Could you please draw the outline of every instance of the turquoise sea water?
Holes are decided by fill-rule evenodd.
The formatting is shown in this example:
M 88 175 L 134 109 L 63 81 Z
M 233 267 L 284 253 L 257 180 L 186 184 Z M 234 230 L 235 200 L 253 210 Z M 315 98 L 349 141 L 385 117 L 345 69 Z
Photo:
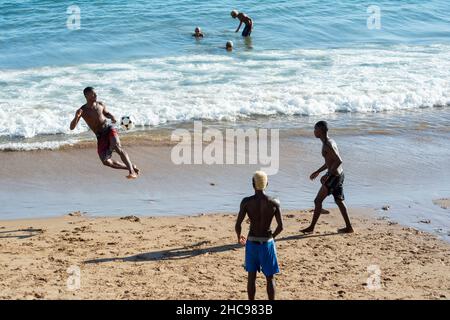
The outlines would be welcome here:
M 0 68 L 21 68 L 76 65 L 84 63 L 109 63 L 126 62 L 139 58 L 196 55 L 207 53 L 222 54 L 218 48 L 230 39 L 235 40 L 238 48 L 244 47 L 244 42 L 234 31 L 238 23 L 230 17 L 230 11 L 235 8 L 244 12 L 254 19 L 255 27 L 252 37 L 252 46 L 254 51 L 289 50 L 301 48 L 345 48 L 372 45 L 383 47 L 394 45 L 417 45 L 450 44 L 450 18 L 448 14 L 450 3 L 444 0 L 416 1 L 322 1 L 317 0 L 301 1 L 220 1 L 216 0 L 200 1 L 161 0 L 149 1 L 44 1 L 0 1 L 1 16 L 0 51 Z M 381 30 L 371 30 L 367 28 L 368 8 L 375 3 L 381 10 Z M 67 8 L 74 4 L 80 8 L 80 30 L 70 30 L 65 26 L 68 19 Z M 190 36 L 196 25 L 202 27 L 207 36 L 199 45 Z
M 374 112 L 445 106 L 450 103 L 450 33 L 449 2 L 444 0 L 422 1 L 376 1 L 380 14 L 380 29 L 368 28 L 368 19 L 372 14 L 370 1 L 144 1 L 83 1 L 74 2 L 62 1 L 0 1 L 0 146 L 0 150 L 56 148 L 62 144 L 76 142 L 87 127 L 82 124 L 75 133 L 69 131 L 68 125 L 74 112 L 84 101 L 82 90 L 87 85 L 96 86 L 99 96 L 117 116 L 132 115 L 137 119 L 138 129 L 199 119 L 226 121 L 244 120 L 256 116 L 295 116 L 324 115 L 339 112 Z M 254 19 L 254 30 L 250 39 L 244 40 L 235 30 L 238 22 L 230 17 L 230 11 L 235 8 L 244 12 Z M 72 5 L 79 7 L 80 29 L 72 30 L 66 26 L 71 14 L 67 9 Z M 201 26 L 207 37 L 198 42 L 190 35 L 196 26 Z M 229 54 L 222 48 L 227 40 L 235 41 L 235 51 Z
M 319 146 L 310 134 L 313 123 L 320 119 L 329 119 L 334 137 L 342 148 L 346 171 L 349 206 L 374 206 L 391 205 L 390 215 L 398 221 L 414 225 L 421 219 L 431 218 L 432 223 L 421 228 L 449 237 L 448 211 L 433 204 L 431 200 L 450 196 L 448 153 L 450 105 L 450 2 L 446 0 L 411 1 L 273 1 L 189 1 L 185 0 L 153 1 L 0 1 L 0 151 L 52 149 L 51 157 L 67 159 L 58 150 L 59 146 L 95 138 L 83 122 L 71 133 L 69 125 L 76 109 L 84 103 L 83 87 L 95 86 L 99 97 L 116 116 L 132 115 L 138 124 L 135 130 L 151 135 L 151 128 L 189 126 L 193 120 L 204 119 L 220 128 L 229 126 L 287 128 L 299 133 L 287 138 L 289 154 L 282 154 L 280 173 L 271 179 L 272 193 L 280 197 L 285 208 L 305 208 L 311 206 L 316 190 L 306 177 L 320 163 Z M 207 211 L 232 211 L 243 195 L 251 189 L 242 176 L 250 176 L 253 168 L 240 168 L 236 171 L 212 168 L 192 172 L 192 168 L 176 167 L 192 184 L 188 189 L 174 192 L 173 173 L 167 163 L 151 170 L 134 185 L 124 186 L 123 181 L 108 176 L 110 188 L 101 191 L 91 183 L 92 178 L 106 173 L 99 163 L 90 163 L 89 173 L 67 171 L 58 165 L 61 175 L 56 184 L 49 168 L 40 163 L 36 168 L 47 168 L 42 172 L 35 172 L 32 165 L 26 167 L 27 175 L 4 167 L 0 179 L 1 215 L 8 218 L 64 214 L 66 210 L 80 210 L 95 214 L 181 214 L 198 213 L 204 209 L 203 199 L 209 199 Z M 243 39 L 235 30 L 238 23 L 229 16 L 232 9 L 243 11 L 254 19 L 254 30 L 250 39 Z M 69 29 L 72 13 L 68 8 L 74 4 L 80 11 L 80 29 Z M 380 29 L 371 28 L 373 9 L 380 9 Z M 210 187 L 207 173 L 222 183 L 220 192 Z M 201 26 L 206 36 L 196 41 L 191 35 L 196 26 Z M 234 52 L 226 52 L 223 47 L 228 40 L 234 41 Z M 2 159 L 14 159 L 13 155 L 2 152 Z M 155 158 L 139 155 L 143 159 L 153 164 Z M 94 192 L 103 200 L 91 199 Z M 84 177 L 72 182 L 74 176 Z

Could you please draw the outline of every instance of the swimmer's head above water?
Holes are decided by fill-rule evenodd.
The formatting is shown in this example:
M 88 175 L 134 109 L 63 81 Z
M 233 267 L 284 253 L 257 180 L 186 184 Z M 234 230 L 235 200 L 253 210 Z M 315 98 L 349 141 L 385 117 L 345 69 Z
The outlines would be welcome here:
M 227 41 L 226 46 L 226 50 L 228 51 L 232 51 L 233 49 L 233 42 L 231 41 Z
M 196 27 L 194 31 L 194 32 L 193 36 L 198 37 L 202 37 L 204 36 L 202 31 L 200 27 Z

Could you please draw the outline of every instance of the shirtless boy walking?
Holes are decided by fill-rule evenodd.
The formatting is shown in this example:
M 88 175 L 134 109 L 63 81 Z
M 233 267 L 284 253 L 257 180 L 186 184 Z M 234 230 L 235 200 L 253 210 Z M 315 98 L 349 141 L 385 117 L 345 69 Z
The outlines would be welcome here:
M 346 227 L 337 231 L 343 233 L 352 233 L 353 229 L 350 222 L 346 206 L 344 202 L 343 184 L 344 180 L 344 176 L 341 158 L 335 141 L 329 138 L 328 133 L 328 124 L 324 121 L 320 121 L 315 124 L 314 133 L 315 137 L 320 139 L 323 143 L 322 154 L 325 160 L 325 164 L 316 171 L 311 174 L 310 179 L 313 180 L 323 171 L 327 169 L 327 173 L 321 178 L 321 183 L 322 185 L 314 201 L 315 205 L 314 213 L 312 221 L 308 228 L 301 230 L 304 233 L 312 233 L 319 218 L 322 211 L 322 204 L 326 197 L 332 194 L 337 205 L 346 223 Z

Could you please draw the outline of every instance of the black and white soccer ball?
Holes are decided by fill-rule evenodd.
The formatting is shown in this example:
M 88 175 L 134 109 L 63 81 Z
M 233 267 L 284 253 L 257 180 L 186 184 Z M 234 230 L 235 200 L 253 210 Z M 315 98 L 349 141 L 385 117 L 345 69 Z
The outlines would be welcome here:
M 123 116 L 121 119 L 121 120 L 120 124 L 123 129 L 128 130 L 132 129 L 134 127 L 135 123 L 134 119 L 130 116 Z

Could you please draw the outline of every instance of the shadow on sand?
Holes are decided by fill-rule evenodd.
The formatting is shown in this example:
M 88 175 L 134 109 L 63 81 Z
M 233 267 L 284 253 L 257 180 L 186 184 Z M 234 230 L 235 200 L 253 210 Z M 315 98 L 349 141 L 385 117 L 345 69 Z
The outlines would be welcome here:
M 85 261 L 84 263 L 89 264 L 101 263 L 118 261 L 119 262 L 143 262 L 150 261 L 173 260 L 185 259 L 208 253 L 218 253 L 243 248 L 243 246 L 239 244 L 230 244 L 217 246 L 206 248 L 198 248 L 204 245 L 210 243 L 210 241 L 203 241 L 198 243 L 180 248 L 171 249 L 144 253 L 126 257 L 104 258 Z M 284 241 L 298 240 L 310 238 L 323 237 L 331 236 L 341 234 L 337 232 L 335 233 L 296 235 L 276 239 L 277 243 Z
M 41 229 L 27 228 L 29 229 L 23 229 L 7 231 L 0 231 L 0 239 L 14 238 L 19 239 L 24 239 L 32 237 L 43 233 L 43 230 Z

